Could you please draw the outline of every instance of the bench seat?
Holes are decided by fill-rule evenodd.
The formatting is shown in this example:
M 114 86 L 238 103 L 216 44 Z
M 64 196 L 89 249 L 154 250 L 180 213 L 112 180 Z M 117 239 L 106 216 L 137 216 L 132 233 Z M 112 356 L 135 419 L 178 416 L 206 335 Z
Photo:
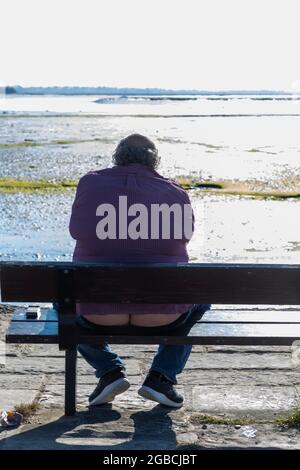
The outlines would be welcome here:
M 300 340 L 300 325 L 299 320 L 300 310 L 242 310 L 211 310 L 203 315 L 202 319 L 192 328 L 188 337 L 169 334 L 161 335 L 159 328 L 149 331 L 131 326 L 129 331 L 123 327 L 103 327 L 103 334 L 98 331 L 89 331 L 76 326 L 76 335 L 79 343 L 99 344 L 103 341 L 107 341 L 112 344 L 204 344 L 276 345 L 290 345 L 295 341 Z M 58 314 L 53 308 L 42 308 L 39 320 L 27 320 L 25 308 L 18 308 L 15 312 L 8 328 L 6 338 L 8 343 L 58 344 Z

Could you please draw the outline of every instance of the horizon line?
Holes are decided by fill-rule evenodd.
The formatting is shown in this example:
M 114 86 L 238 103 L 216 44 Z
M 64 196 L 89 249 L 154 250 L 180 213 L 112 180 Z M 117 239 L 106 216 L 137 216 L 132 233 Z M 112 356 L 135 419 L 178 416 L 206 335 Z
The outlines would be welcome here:
M 246 94 L 261 93 L 284 94 L 294 95 L 295 91 L 287 90 L 259 88 L 251 89 L 237 89 L 233 88 L 227 89 L 206 89 L 184 88 L 169 88 L 153 86 L 153 87 L 118 86 L 98 85 L 88 86 L 90 85 L 25 85 L 16 85 L 18 84 L 10 85 L 10 84 L 2 87 L 6 89 L 11 88 L 16 90 L 29 90 L 38 89 L 43 90 L 52 89 L 56 89 L 60 90 L 65 89 L 69 90 L 74 89 L 80 90 L 81 89 L 97 90 L 102 89 L 102 90 L 127 91 L 155 91 L 177 93 L 206 94 L 219 94 L 223 93 L 228 94 L 232 94 L 241 93 Z

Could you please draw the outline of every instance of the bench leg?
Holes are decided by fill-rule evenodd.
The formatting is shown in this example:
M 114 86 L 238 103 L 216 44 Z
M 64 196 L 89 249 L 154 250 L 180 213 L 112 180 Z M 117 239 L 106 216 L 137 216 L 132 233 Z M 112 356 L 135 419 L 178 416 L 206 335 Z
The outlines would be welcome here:
M 73 416 L 76 412 L 76 371 L 77 353 L 77 349 L 73 350 L 66 350 L 65 357 L 65 416 Z

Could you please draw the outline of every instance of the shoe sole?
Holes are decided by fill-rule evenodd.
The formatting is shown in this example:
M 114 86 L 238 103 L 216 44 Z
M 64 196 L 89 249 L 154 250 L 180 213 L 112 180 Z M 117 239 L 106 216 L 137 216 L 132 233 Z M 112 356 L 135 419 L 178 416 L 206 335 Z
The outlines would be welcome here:
M 163 394 L 159 392 L 158 392 L 151 388 L 146 386 L 142 386 L 138 391 L 138 394 L 144 398 L 147 399 L 154 401 L 166 406 L 174 408 L 178 408 L 182 407 L 184 403 L 178 403 L 174 402 L 169 399 Z
M 127 379 L 121 378 L 106 386 L 99 395 L 92 400 L 89 404 L 89 406 L 92 406 L 104 404 L 113 401 L 115 397 L 116 396 L 120 394 L 125 392 L 130 386 L 130 384 Z

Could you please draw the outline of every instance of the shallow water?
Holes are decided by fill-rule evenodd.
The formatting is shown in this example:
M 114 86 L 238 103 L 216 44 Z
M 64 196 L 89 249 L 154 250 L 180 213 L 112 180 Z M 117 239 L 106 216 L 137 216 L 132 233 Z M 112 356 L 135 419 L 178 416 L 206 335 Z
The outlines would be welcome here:
M 210 179 L 227 179 L 265 181 L 276 187 L 276 183 L 292 184 L 293 179 L 300 178 L 300 100 L 272 99 L 266 101 L 258 97 L 243 97 L 223 98 L 201 97 L 195 100 L 179 102 L 166 100 L 152 101 L 145 99 L 111 97 L 108 104 L 105 97 L 88 96 L 62 97 L 13 96 L 0 101 L 0 177 L 10 176 L 32 178 L 78 179 L 81 174 L 93 168 L 103 168 L 110 164 L 111 155 L 116 144 L 123 137 L 133 132 L 140 132 L 157 141 L 162 158 L 161 173 L 170 176 L 187 175 Z M 12 148 L 3 148 L 8 144 L 18 144 Z

